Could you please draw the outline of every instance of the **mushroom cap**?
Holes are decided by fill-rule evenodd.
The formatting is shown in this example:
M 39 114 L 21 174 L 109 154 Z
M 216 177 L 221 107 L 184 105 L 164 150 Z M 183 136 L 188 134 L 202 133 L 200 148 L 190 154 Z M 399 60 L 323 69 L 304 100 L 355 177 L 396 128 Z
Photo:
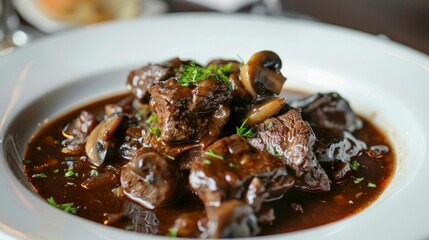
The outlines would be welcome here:
M 270 96 L 274 94 L 279 94 L 281 91 L 286 78 L 281 74 L 280 70 L 282 66 L 282 62 L 279 56 L 275 53 L 271 51 L 261 51 L 254 54 L 246 64 L 242 66 L 240 73 L 241 78 L 244 88 L 254 97 L 258 95 L 263 96 Z

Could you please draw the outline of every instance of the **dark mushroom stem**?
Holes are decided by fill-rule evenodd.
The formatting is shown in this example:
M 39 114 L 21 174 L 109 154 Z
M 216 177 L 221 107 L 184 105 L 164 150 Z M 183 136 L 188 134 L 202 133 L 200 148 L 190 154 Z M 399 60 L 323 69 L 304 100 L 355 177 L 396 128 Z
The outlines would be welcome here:
M 275 53 L 271 51 L 261 51 L 253 55 L 247 63 L 242 66 L 240 73 L 241 79 L 244 87 L 254 98 L 258 95 L 263 96 L 271 96 L 274 94 L 279 94 L 281 91 L 286 78 L 282 75 L 280 71 L 282 64 L 280 57 Z

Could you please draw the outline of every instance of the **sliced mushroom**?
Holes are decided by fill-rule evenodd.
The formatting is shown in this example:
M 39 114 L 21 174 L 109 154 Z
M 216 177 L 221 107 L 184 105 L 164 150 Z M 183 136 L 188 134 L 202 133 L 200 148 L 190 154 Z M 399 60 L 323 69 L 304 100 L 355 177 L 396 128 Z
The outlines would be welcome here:
M 109 118 L 103 121 L 96 126 L 89 136 L 85 146 L 85 150 L 88 157 L 88 161 L 92 164 L 96 166 L 101 166 L 106 160 L 110 159 L 113 155 L 113 151 L 112 147 L 113 143 L 113 135 L 123 119 L 123 115 L 114 115 Z
M 284 107 L 285 103 L 285 99 L 283 98 L 271 98 L 269 99 L 257 104 L 248 111 L 245 117 L 247 120 L 246 124 L 249 126 L 252 126 L 262 122 L 266 119 L 275 115 L 276 114 Z
M 265 96 L 269 96 L 275 94 L 279 94 L 281 91 L 286 78 L 282 75 L 280 71 L 282 64 L 280 57 L 275 53 L 271 51 L 260 51 L 262 52 L 255 53 L 246 64 L 241 67 L 240 73 L 242 82 L 245 89 L 254 97 L 258 95 Z

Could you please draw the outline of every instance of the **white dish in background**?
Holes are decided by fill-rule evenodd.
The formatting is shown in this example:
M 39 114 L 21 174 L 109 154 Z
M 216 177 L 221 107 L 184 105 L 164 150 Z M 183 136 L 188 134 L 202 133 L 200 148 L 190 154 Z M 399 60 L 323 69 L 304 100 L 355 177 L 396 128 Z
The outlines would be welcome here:
M 161 237 L 149 237 L 97 224 L 61 211 L 49 205 L 21 184 L 10 169 L 5 156 L 8 136 L 13 136 L 21 155 L 26 142 L 38 125 L 87 101 L 124 90 L 125 76 L 129 70 L 150 62 L 159 62 L 175 56 L 194 59 L 199 62 L 206 62 L 213 58 L 235 58 L 239 55 L 246 60 L 254 52 L 265 49 L 276 51 L 283 60 L 283 72 L 287 77 L 286 88 L 301 89 L 310 92 L 335 90 L 348 99 L 357 112 L 368 117 L 386 132 L 394 146 L 398 161 L 397 168 L 392 181 L 380 198 L 361 212 L 343 220 L 319 227 L 282 235 L 264 236 L 263 239 L 426 239 L 429 235 L 427 224 L 429 217 L 429 194 L 426 190 L 429 177 L 429 158 L 427 154 L 429 135 L 429 93 L 429 57 L 406 47 L 362 33 L 324 24 L 288 19 L 243 15 L 190 14 L 186 15 L 174 15 L 123 22 L 112 22 L 65 33 L 41 40 L 0 59 L 1 84 L 0 95 L 0 239 L 143 239 L 165 239 Z
M 13 0 L 12 2 L 19 13 L 25 20 L 35 27 L 41 31 L 45 33 L 51 33 L 67 29 L 77 26 L 79 24 L 68 22 L 62 21 L 51 18 L 43 12 L 38 5 L 36 0 Z M 159 14 L 167 11 L 168 7 L 166 3 L 160 0 L 141 0 L 141 5 L 140 16 L 149 16 Z

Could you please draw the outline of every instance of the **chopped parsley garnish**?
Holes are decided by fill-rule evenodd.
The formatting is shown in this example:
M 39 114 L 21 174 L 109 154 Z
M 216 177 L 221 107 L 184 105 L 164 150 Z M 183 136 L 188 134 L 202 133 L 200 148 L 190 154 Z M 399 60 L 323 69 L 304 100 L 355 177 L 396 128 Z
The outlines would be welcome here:
M 175 157 L 168 155 L 166 155 L 167 158 L 171 160 L 175 160 Z
M 205 151 L 205 155 L 210 156 L 217 159 L 224 160 L 223 156 L 217 154 L 214 150 L 211 149 L 209 150 L 206 152 Z
M 274 126 L 272 122 L 270 122 L 266 125 L 266 129 L 269 129 L 273 127 Z
M 69 213 L 76 214 L 77 209 L 74 206 L 73 208 L 74 203 L 66 203 L 60 204 L 56 203 L 56 202 L 53 197 L 49 197 L 47 200 L 47 202 L 51 205 L 56 207 L 64 211 Z
M 357 184 L 361 183 L 364 179 L 364 177 L 353 177 L 355 185 L 356 184 Z
M 153 127 L 149 127 L 149 132 L 154 135 L 158 137 L 161 135 L 161 132 L 159 128 Z
M 99 173 L 98 172 L 96 169 L 91 169 L 90 172 L 90 176 L 98 176 Z
M 358 171 L 360 164 L 360 163 L 355 160 L 354 159 L 351 163 L 350 161 L 350 168 L 355 171 Z
M 257 135 L 252 131 L 252 128 L 248 128 L 247 129 L 246 124 L 248 120 L 247 118 L 241 125 L 240 127 L 236 127 L 236 134 L 243 137 L 253 137 Z
M 375 183 L 373 183 L 369 182 L 367 186 L 367 187 L 372 188 L 376 188 L 377 187 Z
M 234 169 L 238 168 L 238 165 L 233 163 L 229 163 L 228 166 L 231 168 L 236 168 Z
M 148 124 L 156 124 L 158 123 L 158 119 L 156 114 L 154 113 L 153 113 L 146 119 L 145 123 Z
M 167 232 L 166 236 L 171 237 L 177 237 L 178 232 L 178 228 L 177 227 L 173 227 L 168 229 L 168 234 Z
M 22 160 L 22 163 L 25 164 L 32 164 L 32 161 L 30 160 Z
M 279 153 L 275 147 L 271 148 L 273 149 L 273 154 L 278 157 L 282 157 L 283 155 L 280 151 Z
M 58 173 L 59 171 L 59 169 L 55 169 L 54 171 L 53 169 L 53 173 Z
M 64 175 L 66 177 L 74 177 L 72 176 L 78 177 L 79 174 L 76 172 L 74 172 L 74 169 L 72 165 L 70 165 Z
M 220 68 L 214 65 L 211 65 L 205 68 L 199 66 L 194 63 L 189 64 L 191 65 L 186 65 L 182 67 L 183 69 L 180 73 L 179 71 L 180 76 L 177 81 L 183 86 L 187 87 L 192 84 L 197 83 L 209 78 L 216 80 L 216 81 L 225 83 L 231 91 L 232 86 L 228 76 L 231 72 L 232 66 L 231 62 L 221 67 Z
M 205 159 L 204 161 L 203 159 L 203 164 L 206 165 L 211 165 L 211 161 L 207 159 Z
M 48 178 L 46 177 L 48 176 L 43 173 L 36 173 L 38 174 L 34 174 L 33 173 L 32 178 Z

